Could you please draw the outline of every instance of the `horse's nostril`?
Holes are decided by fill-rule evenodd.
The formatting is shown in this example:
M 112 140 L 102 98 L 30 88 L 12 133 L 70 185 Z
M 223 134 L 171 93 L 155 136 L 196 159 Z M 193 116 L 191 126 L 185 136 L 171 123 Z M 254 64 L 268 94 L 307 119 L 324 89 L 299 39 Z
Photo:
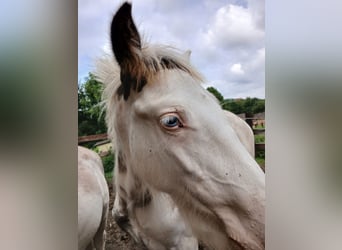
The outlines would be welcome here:
M 144 246 L 144 244 L 142 240 L 136 232 L 134 232 L 134 230 L 127 215 L 122 215 L 116 214 L 113 212 L 115 221 L 120 228 L 122 230 L 131 236 L 135 242 L 143 246 Z M 141 248 L 144 249 L 146 248 Z
M 125 224 L 129 223 L 129 219 L 128 216 L 124 215 L 125 216 L 114 214 L 114 219 L 118 225 Z
M 114 219 L 117 224 L 122 230 L 127 232 L 131 228 L 131 224 L 129 219 L 128 216 L 124 215 L 120 215 L 114 214 Z

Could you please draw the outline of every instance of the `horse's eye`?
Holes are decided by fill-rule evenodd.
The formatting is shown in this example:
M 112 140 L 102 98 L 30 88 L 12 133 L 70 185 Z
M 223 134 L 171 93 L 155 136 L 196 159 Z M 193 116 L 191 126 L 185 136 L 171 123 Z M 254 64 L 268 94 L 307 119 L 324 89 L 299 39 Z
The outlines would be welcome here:
M 171 114 L 167 115 L 163 116 L 160 121 L 163 126 L 168 129 L 175 129 L 179 127 L 182 127 L 182 125 L 179 119 L 176 115 L 172 115 Z

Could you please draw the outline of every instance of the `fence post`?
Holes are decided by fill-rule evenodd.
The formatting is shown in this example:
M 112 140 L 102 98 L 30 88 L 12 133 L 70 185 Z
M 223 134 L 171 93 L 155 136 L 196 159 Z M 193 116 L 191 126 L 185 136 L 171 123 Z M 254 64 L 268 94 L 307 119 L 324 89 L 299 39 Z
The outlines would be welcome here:
M 253 114 L 249 113 L 245 113 L 246 121 L 246 122 L 253 130 L 253 120 L 252 117 L 253 119 Z

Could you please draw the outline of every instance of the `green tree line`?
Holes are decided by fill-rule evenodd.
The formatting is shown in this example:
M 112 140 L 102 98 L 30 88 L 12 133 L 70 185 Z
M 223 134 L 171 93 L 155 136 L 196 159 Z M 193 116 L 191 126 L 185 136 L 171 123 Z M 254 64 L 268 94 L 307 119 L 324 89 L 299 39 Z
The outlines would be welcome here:
M 225 99 L 222 95 L 216 88 L 212 87 L 208 87 L 207 90 L 215 96 L 218 100 L 222 108 L 226 110 L 230 111 L 236 114 L 240 114 L 245 113 L 251 115 L 263 112 L 265 111 L 265 101 L 266 100 L 253 97 L 255 98 L 248 97 L 244 99 L 241 98 L 237 99 Z

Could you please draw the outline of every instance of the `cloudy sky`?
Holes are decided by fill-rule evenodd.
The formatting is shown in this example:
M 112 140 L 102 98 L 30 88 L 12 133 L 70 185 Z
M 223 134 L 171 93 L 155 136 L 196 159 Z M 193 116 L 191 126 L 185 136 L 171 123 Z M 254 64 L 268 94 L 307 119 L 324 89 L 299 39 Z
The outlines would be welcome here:
M 219 90 L 226 98 L 265 97 L 265 85 L 264 64 L 265 60 L 264 29 L 264 0 L 186 0 L 132 0 L 133 8 L 133 16 L 140 32 L 147 41 L 153 43 L 168 44 L 184 51 L 190 49 L 192 52 L 191 61 L 205 77 L 207 81 L 204 87 L 213 86 Z M 79 70 L 78 74 L 79 82 L 82 82 L 94 66 L 94 59 L 102 55 L 104 51 L 110 51 L 109 34 L 110 23 L 113 15 L 123 0 L 78 0 L 79 8 L 79 14 L 78 35 L 79 41 L 78 56 Z

